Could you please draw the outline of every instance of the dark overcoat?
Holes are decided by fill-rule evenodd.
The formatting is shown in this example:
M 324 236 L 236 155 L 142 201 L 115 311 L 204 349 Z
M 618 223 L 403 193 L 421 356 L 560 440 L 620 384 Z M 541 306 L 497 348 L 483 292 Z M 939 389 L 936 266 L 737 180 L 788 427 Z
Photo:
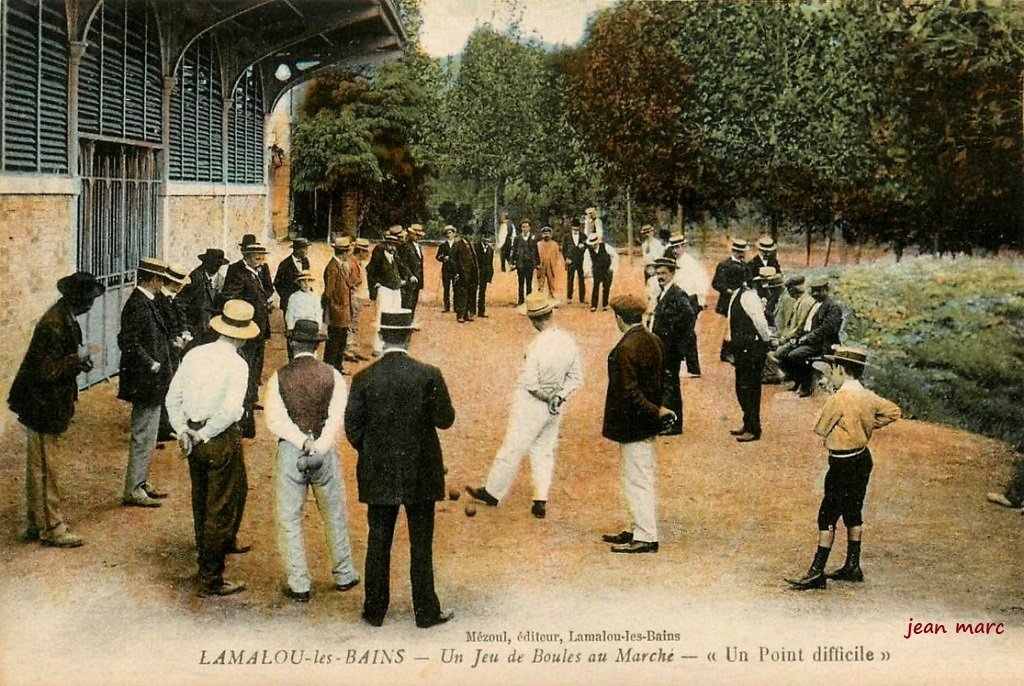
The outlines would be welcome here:
M 137 288 L 131 292 L 121 312 L 121 326 L 117 339 L 121 354 L 118 398 L 134 403 L 149 405 L 158 405 L 163 403 L 173 373 L 171 347 L 171 340 L 176 333 L 172 332 L 166 314 L 162 312 L 157 298 L 150 299 Z M 152 371 L 154 361 L 160 365 L 156 372 Z
M 659 414 L 662 395 L 662 371 L 663 347 L 658 337 L 641 326 L 637 326 L 628 330 L 609 354 L 607 363 L 608 379 L 602 434 L 605 438 L 621 443 L 635 442 L 655 436 L 660 430 Z

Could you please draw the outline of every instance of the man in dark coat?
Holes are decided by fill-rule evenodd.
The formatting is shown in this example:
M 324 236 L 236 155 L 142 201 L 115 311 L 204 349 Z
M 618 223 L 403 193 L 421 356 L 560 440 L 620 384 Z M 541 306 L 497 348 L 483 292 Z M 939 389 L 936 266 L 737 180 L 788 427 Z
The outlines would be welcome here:
M 573 218 L 570 229 L 564 236 L 562 240 L 561 250 L 565 262 L 567 286 L 567 304 L 573 300 L 574 284 L 578 282 L 578 296 L 580 304 L 585 302 L 584 257 L 587 248 L 586 243 L 587 237 L 582 228 L 578 218 Z
M 760 412 L 762 393 L 762 379 L 767 353 L 778 345 L 777 335 L 770 327 L 765 311 L 762 298 L 768 294 L 769 277 L 774 274 L 774 268 L 764 268 L 765 274 L 752 279 L 756 289 L 745 284 L 733 294 L 728 311 L 728 319 L 735 369 L 735 392 L 743 417 L 742 426 L 729 432 L 741 443 L 759 440 L 762 432 Z
M 778 349 L 779 368 L 795 383 L 791 390 L 798 391 L 801 397 L 808 397 L 813 393 L 814 371 L 811 365 L 814 361 L 831 352 L 832 346 L 840 344 L 840 332 L 843 321 L 842 307 L 830 295 L 828 277 L 819 277 L 810 281 L 809 286 L 810 294 L 816 302 L 809 313 L 803 330 L 796 333 L 794 340 Z
M 479 273 L 475 252 L 473 247 L 465 236 L 457 235 L 451 250 L 449 261 L 453 266 L 454 305 L 457 321 L 461 323 L 473 320 L 472 312 L 475 308 L 475 301 Z
M 518 275 L 518 305 L 522 305 L 526 295 L 532 293 L 534 276 L 540 265 L 540 260 L 536 237 L 531 232 L 531 222 L 525 219 L 521 222 L 520 233 L 513 240 L 511 251 L 511 261 Z
M 592 271 L 591 312 L 596 311 L 600 296 L 603 309 L 608 309 L 611 285 L 614 274 L 612 268 L 612 257 L 603 239 L 595 233 L 588 238 L 587 243 Z
M 175 300 L 184 313 L 190 331 L 193 337 L 193 345 L 203 344 L 211 340 L 209 324 L 211 317 L 216 313 L 215 304 L 217 293 L 213 278 L 228 261 L 224 256 L 223 250 L 210 248 L 198 257 L 202 264 L 190 272 L 188 282 L 177 295 Z
M 478 269 L 477 291 L 475 297 L 471 294 L 471 302 L 470 313 L 482 318 L 487 318 L 486 309 L 486 292 L 488 284 L 492 281 L 494 273 L 494 255 L 495 251 L 489 234 L 481 232 L 473 247 L 476 258 Z
M 292 254 L 282 260 L 278 267 L 274 278 L 273 285 L 279 296 L 280 306 L 282 314 L 286 313 L 288 301 L 291 295 L 299 289 L 297 278 L 300 271 L 309 270 L 310 266 L 308 255 L 309 243 L 307 239 L 300 237 L 294 239 L 292 246 L 293 250 Z
M 410 575 L 416 625 L 425 628 L 449 621 L 454 613 L 442 610 L 434 586 L 432 545 L 436 502 L 445 499 L 443 458 L 436 429 L 448 429 L 456 417 L 441 370 L 411 358 L 407 351 L 413 328 L 412 312 L 383 312 L 380 329 L 386 348 L 380 360 L 358 373 L 353 380 L 345 415 L 345 435 L 358 454 L 357 479 L 360 502 L 366 503 L 368 522 L 363 620 L 374 626 L 382 625 L 390 603 L 390 559 L 394 530 L 400 505 L 405 507 L 410 545 Z
M 774 267 L 776 274 L 781 274 L 782 271 L 777 258 L 777 243 L 772 237 L 767 235 L 761 237 L 756 244 L 758 251 L 758 255 L 754 256 L 747 264 L 747 279 L 749 283 L 760 274 L 761 267 Z
M 689 338 L 694 335 L 695 314 L 689 296 L 673 282 L 677 264 L 674 259 L 662 257 L 654 262 L 656 278 L 660 288 L 656 296 L 650 329 L 662 342 L 664 351 L 663 364 L 664 375 L 661 405 L 671 409 L 678 419 L 660 430 L 662 435 L 677 435 L 682 433 L 682 400 L 680 384 L 680 369 L 687 350 Z
M 405 242 L 400 244 L 397 251 L 400 260 L 404 263 L 408 276 L 406 283 L 401 290 L 402 308 L 410 310 L 415 313 L 423 283 L 424 270 L 423 261 L 423 251 L 419 241 L 425 234 L 421 224 L 412 224 L 408 229 Z
M 643 326 L 642 319 L 646 307 L 643 301 L 631 294 L 614 298 L 611 303 L 617 327 L 624 334 L 608 356 L 608 386 L 606 395 L 602 434 L 606 438 L 621 444 L 623 460 L 623 486 L 633 523 L 631 529 L 601 536 L 603 541 L 612 544 L 611 551 L 617 553 L 657 553 L 658 547 L 656 504 L 656 462 L 654 440 L 663 424 L 677 419 L 672 411 L 662 405 L 663 347 L 659 339 Z
M 59 279 L 56 285 L 62 297 L 49 308 L 36 325 L 24 358 L 12 384 L 7 403 L 26 431 L 27 439 L 26 493 L 27 511 L 26 541 L 39 540 L 45 545 L 60 547 L 77 547 L 83 544 L 82 538 L 69 530 L 61 511 L 60 467 L 58 441 L 70 424 L 78 395 L 77 376 L 94 368 L 91 355 L 83 346 L 82 331 L 75 317 L 87 313 L 96 298 L 104 292 L 104 287 L 89 273 L 77 272 Z
M 454 245 L 457 232 L 454 226 L 448 224 L 444 229 L 446 240 L 439 245 L 434 258 L 441 263 L 441 274 L 443 290 L 443 312 L 450 312 L 451 308 L 451 297 L 452 281 L 454 274 L 454 268 L 450 258 L 453 244 Z
M 228 300 L 241 300 L 250 304 L 254 311 L 253 321 L 260 329 L 260 335 L 246 340 L 239 352 L 248 363 L 249 379 L 245 403 L 245 414 L 242 420 L 242 438 L 255 438 L 255 424 L 253 413 L 256 409 L 264 362 L 265 343 L 270 337 L 270 315 L 272 290 L 268 290 L 261 275 L 266 265 L 268 249 L 258 242 L 250 242 L 243 247 L 243 258 L 228 267 L 223 287 L 217 299 L 220 310 Z
M 745 260 L 745 256 L 749 248 L 747 241 L 742 239 L 735 239 L 732 244 L 730 257 L 718 263 L 712 281 L 712 288 L 717 291 L 719 295 L 715 310 L 718 315 L 727 316 L 729 303 L 733 294 L 746 280 L 747 274 Z M 723 361 L 732 361 L 732 356 L 728 339 L 724 339 L 719 357 Z
M 269 266 L 265 260 L 258 268 L 259 277 L 262 285 L 269 298 L 274 293 L 274 283 Z M 254 244 L 259 244 L 254 234 L 245 234 L 239 244 L 240 251 L 244 257 L 248 247 Z M 221 309 L 218 307 L 217 312 Z
M 158 294 L 167 282 L 167 264 L 157 259 L 145 258 L 139 262 L 135 289 L 131 292 L 122 310 L 118 344 L 121 352 L 118 398 L 132 403 L 132 411 L 128 458 L 123 495 L 123 505 L 155 508 L 160 506 L 158 499 L 167 496 L 148 482 L 149 465 L 157 442 L 162 408 L 168 386 L 173 375 L 172 339 L 176 334 L 171 331 L 172 324 L 161 310 Z
M 401 227 L 396 225 L 388 229 L 384 236 L 384 240 L 374 248 L 366 270 L 369 297 L 376 303 L 376 318 L 375 327 L 379 328 L 381 313 L 392 312 L 401 309 L 401 289 L 405 286 L 410 275 L 405 264 L 397 257 L 397 249 L 400 242 Z M 383 351 L 383 340 L 377 331 L 375 335 L 373 354 L 377 356 Z

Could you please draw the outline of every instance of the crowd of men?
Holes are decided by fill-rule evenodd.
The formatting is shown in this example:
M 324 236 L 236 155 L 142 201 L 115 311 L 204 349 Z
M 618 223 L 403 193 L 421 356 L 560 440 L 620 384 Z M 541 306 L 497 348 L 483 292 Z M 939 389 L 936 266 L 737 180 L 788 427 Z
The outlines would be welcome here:
M 242 439 L 255 436 L 257 411 L 278 440 L 273 483 L 278 547 L 286 577 L 285 596 L 302 603 L 312 597 L 301 523 L 307 490 L 312 488 L 324 526 L 336 590 L 345 593 L 361 581 L 352 558 L 337 442 L 342 430 L 357 453 L 358 498 L 369 507 L 363 619 L 379 627 L 389 607 L 390 551 L 399 507 L 408 517 L 415 622 L 424 628 L 448 621 L 453 613 L 441 608 L 434 587 L 432 552 L 435 502 L 445 498 L 443 457 L 436 432 L 452 426 L 455 414 L 442 371 L 408 355 L 424 280 L 423 227 L 391 226 L 374 248 L 364 238 L 338 237 L 317 294 L 305 239 L 297 238 L 272 279 L 265 246 L 249 234 L 239 244 L 241 259 L 229 264 L 222 249 L 206 249 L 192 273 L 154 258 L 143 259 L 121 317 L 119 397 L 132 405 L 123 505 L 156 509 L 168 495 L 150 481 L 149 465 L 159 441 L 175 438 L 189 463 L 200 596 L 232 595 L 245 587 L 224 577 L 226 556 L 250 550 L 237 540 L 248 490 Z M 784 278 L 773 239 L 763 236 L 751 261 L 748 242 L 737 238 L 710 280 L 681 233 L 657 236 L 650 225 L 641 230 L 646 292 L 609 297 L 617 252 L 604 241 L 604 226 L 593 207 L 556 242 L 548 226 L 536 238 L 527 219 L 517 228 L 504 215 L 495 234 L 463 235 L 450 225 L 438 249 L 444 312 L 454 311 L 459 324 L 486 316 L 486 294 L 498 252 L 501 270 L 517 271 L 518 302 L 537 335 L 527 350 L 511 401 L 506 434 L 483 485 L 465 488 L 473 498 L 493 507 L 506 500 L 523 456 L 529 452 L 533 482 L 532 515 L 545 519 L 564 404 L 583 386 L 579 345 L 555 320 L 557 271 L 564 271 L 567 304 L 591 282 L 590 311 L 611 309 L 621 338 L 608 357 L 603 436 L 622 445 L 622 485 L 632 525 L 602 538 L 615 553 L 657 553 L 655 437 L 683 434 L 683 401 L 679 376 L 702 377 L 695 329 L 713 288 L 719 294 L 715 311 L 726 323 L 720 358 L 735 367 L 735 391 L 743 423 L 731 432 L 740 443 L 761 439 L 761 385 L 789 379 L 800 396 L 811 395 L 818 372 L 849 393 L 818 422 L 837 475 L 827 480 L 819 523 L 830 535 L 842 515 L 859 554 L 860 514 L 871 461 L 866 446 L 872 430 L 898 418 L 899 409 L 858 386 L 867 355 L 838 345 L 843 316 L 824 279 Z M 8 400 L 28 434 L 28 538 L 61 548 L 83 545 L 61 515 L 54 439 L 65 431 L 75 408 L 77 374 L 93 368 L 77 320 L 105 290 L 94 277 L 80 271 L 57 282 L 62 297 L 40 320 Z M 284 311 L 289 361 L 261 384 L 274 293 Z M 375 302 L 373 356 L 380 357 L 346 384 L 345 362 L 369 360 L 359 346 L 362 309 Z M 791 582 L 795 588 L 823 588 L 825 554 L 820 551 L 807 575 Z M 836 579 L 860 581 L 859 558 L 853 556 Z M 322 362 L 315 352 L 326 341 Z M 820 548 L 832 546 L 823 532 Z

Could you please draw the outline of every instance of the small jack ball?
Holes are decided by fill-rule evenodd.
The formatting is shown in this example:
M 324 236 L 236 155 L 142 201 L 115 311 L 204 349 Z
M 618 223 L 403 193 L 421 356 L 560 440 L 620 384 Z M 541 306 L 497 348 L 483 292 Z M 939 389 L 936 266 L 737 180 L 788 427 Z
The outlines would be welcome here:
M 455 501 L 459 500 L 460 496 L 460 492 L 458 489 L 452 488 L 448 493 L 450 500 Z
M 476 512 L 476 507 L 472 504 L 467 504 L 465 507 L 465 512 L 466 516 L 471 517 L 475 516 Z

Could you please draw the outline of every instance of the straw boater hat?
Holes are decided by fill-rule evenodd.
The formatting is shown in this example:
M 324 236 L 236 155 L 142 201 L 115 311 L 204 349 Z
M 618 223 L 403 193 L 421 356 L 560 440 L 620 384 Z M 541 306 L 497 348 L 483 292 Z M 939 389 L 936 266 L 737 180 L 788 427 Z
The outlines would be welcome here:
M 268 254 L 268 249 L 261 243 L 255 241 L 244 245 L 240 248 L 243 255 L 248 254 Z
M 228 264 L 229 262 L 224 255 L 224 251 L 220 249 L 208 248 L 205 253 L 198 255 L 198 259 L 204 264 L 216 263 L 218 267 Z
M 380 321 L 379 329 L 384 330 L 398 330 L 419 331 L 419 326 L 413 320 L 413 311 L 406 309 L 401 309 L 389 312 L 385 311 L 380 313 L 381 320 Z
M 687 245 L 688 241 L 685 236 L 682 232 L 676 232 L 671 235 L 669 239 L 669 245 L 672 247 L 683 245 Z
M 451 226 L 450 224 L 445 226 L 443 230 L 446 234 L 450 232 L 453 233 L 457 233 L 457 232 L 456 228 L 452 225 Z
M 425 232 L 421 224 L 416 223 L 410 225 L 408 229 L 409 233 L 417 237 L 421 237 L 425 235 Z
M 360 237 L 354 241 L 354 246 L 355 250 L 369 250 L 370 246 L 370 243 L 368 239 Z
M 734 239 L 731 246 L 731 251 L 741 252 L 745 252 L 749 250 L 749 246 L 748 242 L 744 239 Z
M 342 236 L 335 239 L 333 246 L 335 252 L 342 252 L 346 251 L 350 249 L 352 244 L 351 238 L 347 236 Z
M 551 313 L 554 308 L 554 302 L 544 293 L 543 292 L 532 293 L 525 298 L 525 314 L 531 318 L 537 318 Z
M 319 324 L 314 320 L 299 319 L 295 324 L 291 331 L 286 332 L 286 338 L 294 341 L 309 342 L 319 342 L 327 339 L 326 335 L 321 334 Z
M 653 225 L 645 224 L 640 229 L 641 236 L 655 233 Z
M 666 257 L 662 257 L 656 259 L 652 264 L 655 269 L 659 267 L 665 267 L 675 272 L 678 266 L 675 260 L 671 258 Z
M 838 345 L 832 345 L 832 354 L 824 354 L 823 359 L 829 362 L 843 362 L 857 364 L 863 366 L 867 366 L 867 351 L 863 349 L 850 346 Z
M 384 236 L 384 240 L 388 242 L 400 242 L 401 238 L 402 231 L 401 227 L 393 227 L 388 229 Z
M 136 271 L 151 276 L 167 277 L 167 271 L 168 267 L 167 263 L 155 258 L 141 258 Z
M 72 299 L 90 299 L 95 298 L 101 295 L 105 292 L 105 288 L 91 273 L 80 271 L 61 278 L 57 282 L 57 288 L 62 296 Z
M 165 273 L 166 278 L 174 283 L 175 283 L 183 286 L 191 282 L 187 270 L 179 265 L 169 265 Z
M 223 307 L 223 313 L 212 318 L 209 326 L 218 333 L 231 338 L 245 340 L 252 339 L 260 335 L 260 327 L 252 321 L 254 312 L 253 305 L 241 300 L 228 300 Z
M 300 270 L 297 275 L 295 281 L 298 282 L 305 280 L 311 281 L 315 281 L 315 278 L 310 270 Z
M 771 237 L 766 235 L 760 238 L 757 243 L 757 247 L 760 251 L 767 252 L 775 252 L 777 248 L 777 244 Z

